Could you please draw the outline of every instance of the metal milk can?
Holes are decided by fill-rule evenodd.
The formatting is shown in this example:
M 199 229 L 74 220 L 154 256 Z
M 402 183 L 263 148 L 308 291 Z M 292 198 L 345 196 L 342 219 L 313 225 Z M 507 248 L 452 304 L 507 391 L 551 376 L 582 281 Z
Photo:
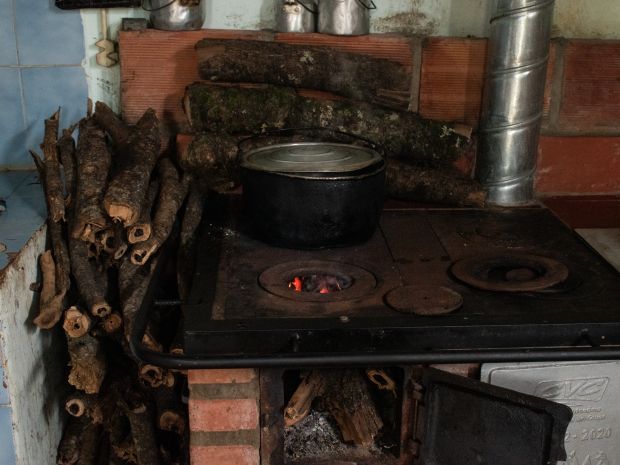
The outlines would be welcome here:
M 179 30 L 196 30 L 201 29 L 205 19 L 204 9 L 201 0 L 143 0 L 143 9 L 150 12 L 150 21 L 153 27 L 157 29 L 178 31 Z
M 370 10 L 377 8 L 372 0 L 320 0 L 318 11 L 318 32 L 337 35 L 364 35 L 369 33 L 370 27 Z
M 276 20 L 276 30 L 279 32 L 292 32 L 297 33 L 312 32 L 316 32 L 316 24 L 317 6 L 315 0 L 285 0 L 277 3 Z

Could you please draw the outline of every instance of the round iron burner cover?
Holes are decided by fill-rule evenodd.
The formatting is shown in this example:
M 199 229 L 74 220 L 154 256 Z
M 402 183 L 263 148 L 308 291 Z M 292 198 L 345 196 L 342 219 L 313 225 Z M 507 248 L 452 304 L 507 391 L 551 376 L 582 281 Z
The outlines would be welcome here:
M 525 292 L 542 291 L 565 281 L 569 276 L 569 270 L 564 264 L 554 259 L 535 255 L 515 254 L 480 256 L 465 258 L 454 263 L 451 268 L 452 274 L 459 280 L 475 288 L 483 290 L 505 292 Z
M 448 314 L 460 308 L 463 302 L 462 296 L 457 292 L 447 287 L 431 285 L 409 285 L 395 288 L 387 294 L 385 298 L 388 305 L 395 310 L 404 313 L 411 313 L 422 316 L 427 316 Z
M 363 297 L 376 288 L 377 281 L 374 275 L 366 269 L 351 264 L 334 261 L 310 260 L 281 263 L 269 268 L 259 275 L 259 284 L 264 290 L 274 295 L 288 299 L 304 302 L 338 302 L 358 299 Z M 292 285 L 298 278 L 308 277 L 323 276 L 336 278 L 336 283 L 347 283 L 342 288 L 334 292 L 306 292 Z

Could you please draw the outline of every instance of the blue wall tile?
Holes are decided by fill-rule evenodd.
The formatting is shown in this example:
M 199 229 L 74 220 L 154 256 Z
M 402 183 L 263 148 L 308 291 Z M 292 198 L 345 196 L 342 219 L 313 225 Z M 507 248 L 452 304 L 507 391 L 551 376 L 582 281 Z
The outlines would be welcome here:
M 13 20 L 13 0 L 0 0 L 0 65 L 13 65 L 17 64 L 17 53 L 14 29 Z
M 24 142 L 25 132 L 24 122 L 22 110 L 21 95 L 19 84 L 19 70 L 11 68 L 0 68 L 0 165 L 30 165 L 31 163 L 26 157 L 25 146 Z
M 42 140 L 44 127 L 43 123 L 44 119 L 50 116 L 58 107 L 62 107 L 61 116 L 61 127 L 66 127 L 78 121 L 86 114 L 88 94 L 87 85 L 84 71 L 80 66 L 74 67 L 27 68 L 21 69 L 26 111 L 26 148 L 38 148 Z
M 15 464 L 15 457 L 12 430 L 12 420 L 11 409 L 6 407 L 0 407 L 0 465 L 10 465 Z
M 83 28 L 79 10 L 61 10 L 55 7 L 52 0 L 15 0 L 15 8 L 16 30 L 18 41 L 19 59 L 21 65 L 36 65 L 79 64 L 85 55 L 84 46 Z

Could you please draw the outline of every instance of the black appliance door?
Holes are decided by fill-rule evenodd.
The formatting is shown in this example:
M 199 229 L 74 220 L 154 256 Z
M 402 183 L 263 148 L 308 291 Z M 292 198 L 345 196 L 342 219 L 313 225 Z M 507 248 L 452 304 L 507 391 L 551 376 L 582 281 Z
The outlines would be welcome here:
M 417 439 L 420 443 L 419 457 L 415 464 L 426 465 L 549 465 L 565 459 L 564 436 L 572 415 L 571 409 L 563 405 L 429 368 L 423 373 L 424 403 L 417 421 Z

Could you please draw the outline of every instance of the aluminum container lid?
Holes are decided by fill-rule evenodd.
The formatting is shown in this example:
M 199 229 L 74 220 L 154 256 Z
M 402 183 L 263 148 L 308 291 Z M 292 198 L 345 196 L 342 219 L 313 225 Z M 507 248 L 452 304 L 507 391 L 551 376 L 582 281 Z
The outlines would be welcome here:
M 328 142 L 294 142 L 267 146 L 247 152 L 243 158 L 242 164 L 244 168 L 262 171 L 285 173 L 346 173 L 360 170 L 373 165 L 381 161 L 381 154 L 369 148 L 354 145 Z

